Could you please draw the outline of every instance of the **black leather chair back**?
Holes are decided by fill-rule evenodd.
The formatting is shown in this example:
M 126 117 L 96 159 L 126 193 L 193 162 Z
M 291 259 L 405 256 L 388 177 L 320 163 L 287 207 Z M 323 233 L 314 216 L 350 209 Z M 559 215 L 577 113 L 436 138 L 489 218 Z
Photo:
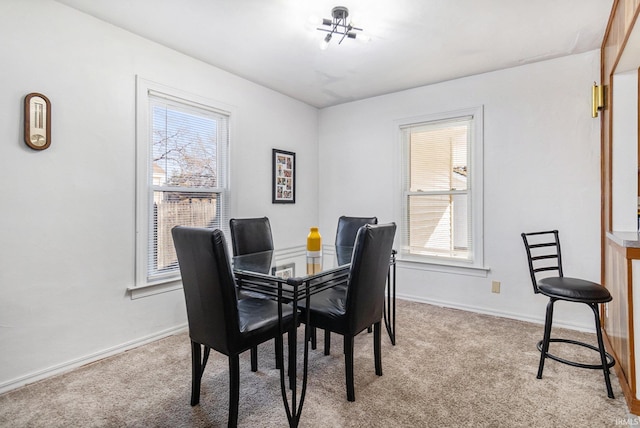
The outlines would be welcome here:
M 356 237 L 352 262 L 350 270 L 346 300 L 347 328 L 350 333 L 354 335 L 380 321 L 383 315 L 384 303 L 384 291 L 386 283 L 389 264 L 396 228 L 394 223 L 380 225 L 374 225 L 368 224 L 360 228 Z
M 336 249 L 336 257 L 339 265 L 350 263 L 352 255 L 352 250 L 359 228 L 367 224 L 377 224 L 378 220 L 377 217 L 354 217 L 342 216 L 338 219 L 338 223 L 335 241 Z
M 273 244 L 272 233 L 269 220 L 266 216 L 261 218 L 230 219 L 230 228 L 232 240 L 233 255 L 240 255 L 265 251 L 273 250 Z
M 377 217 L 355 217 L 341 216 L 338 221 L 335 243 L 336 246 L 353 246 L 358 232 L 359 228 L 367 224 L 378 224 L 378 220 Z
M 190 336 L 193 341 L 207 346 L 219 352 L 230 355 L 230 344 L 237 342 L 240 334 L 236 295 L 235 282 L 229 261 L 227 246 L 223 233 L 218 230 L 177 226 L 172 229 L 172 234 L 180 268 L 185 296 Z

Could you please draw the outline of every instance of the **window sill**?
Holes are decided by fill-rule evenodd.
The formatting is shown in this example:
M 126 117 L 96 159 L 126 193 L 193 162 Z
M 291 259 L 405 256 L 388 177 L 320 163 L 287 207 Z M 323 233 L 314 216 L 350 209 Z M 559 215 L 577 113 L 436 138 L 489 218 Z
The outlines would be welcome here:
M 483 266 L 474 266 L 469 264 L 452 262 L 446 262 L 440 263 L 429 260 L 414 258 L 402 257 L 398 256 L 397 261 L 397 265 L 403 268 L 417 270 L 430 271 L 443 273 L 464 275 L 480 277 L 487 277 L 491 268 Z
M 182 284 L 181 280 L 173 280 L 165 282 L 148 284 L 134 287 L 129 287 L 127 290 L 129 293 L 132 300 L 133 300 L 172 291 L 178 290 L 182 288 Z

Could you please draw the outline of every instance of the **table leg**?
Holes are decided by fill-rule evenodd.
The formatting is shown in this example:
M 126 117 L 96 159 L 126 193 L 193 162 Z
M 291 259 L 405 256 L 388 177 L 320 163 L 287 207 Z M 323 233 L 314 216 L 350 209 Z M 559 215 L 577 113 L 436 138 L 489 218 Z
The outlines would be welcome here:
M 389 269 L 387 277 L 386 293 L 384 317 L 385 326 L 391 341 L 392 345 L 396 345 L 396 274 L 395 253 L 392 253 Z
M 300 419 L 306 391 L 308 372 L 308 362 L 309 342 L 311 337 L 310 316 L 310 312 L 306 311 L 304 342 L 302 386 L 299 398 L 297 395 L 297 334 L 288 334 L 288 340 L 289 360 L 286 367 L 283 360 L 284 346 L 281 341 L 279 355 L 277 356 L 280 369 L 281 391 L 290 428 L 298 427 Z M 298 288 L 303 285 L 307 286 L 309 285 L 294 278 L 288 280 L 288 284 L 295 286 L 294 297 L 291 303 L 293 311 L 294 330 L 299 323 L 298 302 Z M 282 312 L 281 305 L 278 312 L 281 333 L 284 333 L 283 329 Z M 289 382 L 288 387 L 291 397 L 289 398 L 287 392 L 287 386 L 285 380 L 285 371 L 287 371 L 289 376 Z M 305 298 L 308 308 L 310 303 L 310 297 L 308 293 Z M 281 286 L 277 301 L 282 302 Z

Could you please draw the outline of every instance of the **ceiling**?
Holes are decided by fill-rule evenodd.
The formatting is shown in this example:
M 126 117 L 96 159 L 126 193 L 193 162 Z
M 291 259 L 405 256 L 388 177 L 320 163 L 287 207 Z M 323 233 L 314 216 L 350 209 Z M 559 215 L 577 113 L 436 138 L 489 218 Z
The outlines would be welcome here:
M 55 0 L 126 30 L 319 108 L 457 78 L 588 51 L 600 48 L 613 0 L 248 0 Z M 354 22 L 372 40 L 365 42 L 346 38 L 339 46 L 336 37 L 325 51 L 318 48 L 324 35 L 309 18 L 330 18 L 333 6 L 347 6 Z

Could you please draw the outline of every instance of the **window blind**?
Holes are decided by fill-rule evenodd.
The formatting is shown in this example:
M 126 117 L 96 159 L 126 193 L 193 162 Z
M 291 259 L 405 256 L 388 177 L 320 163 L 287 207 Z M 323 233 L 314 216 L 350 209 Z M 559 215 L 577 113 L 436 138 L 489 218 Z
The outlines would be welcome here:
M 470 154 L 472 115 L 453 119 L 407 125 L 402 127 L 402 138 L 404 146 L 403 169 L 403 184 L 405 199 L 403 238 L 403 251 L 410 254 L 423 256 L 468 259 L 472 259 L 472 226 L 470 164 Z
M 179 277 L 179 269 L 170 230 L 177 225 L 225 229 L 228 222 L 227 185 L 227 158 L 229 139 L 229 116 L 218 110 L 195 103 L 149 91 L 149 137 L 150 145 L 149 156 L 148 197 L 149 207 L 147 255 L 147 282 L 155 282 Z

